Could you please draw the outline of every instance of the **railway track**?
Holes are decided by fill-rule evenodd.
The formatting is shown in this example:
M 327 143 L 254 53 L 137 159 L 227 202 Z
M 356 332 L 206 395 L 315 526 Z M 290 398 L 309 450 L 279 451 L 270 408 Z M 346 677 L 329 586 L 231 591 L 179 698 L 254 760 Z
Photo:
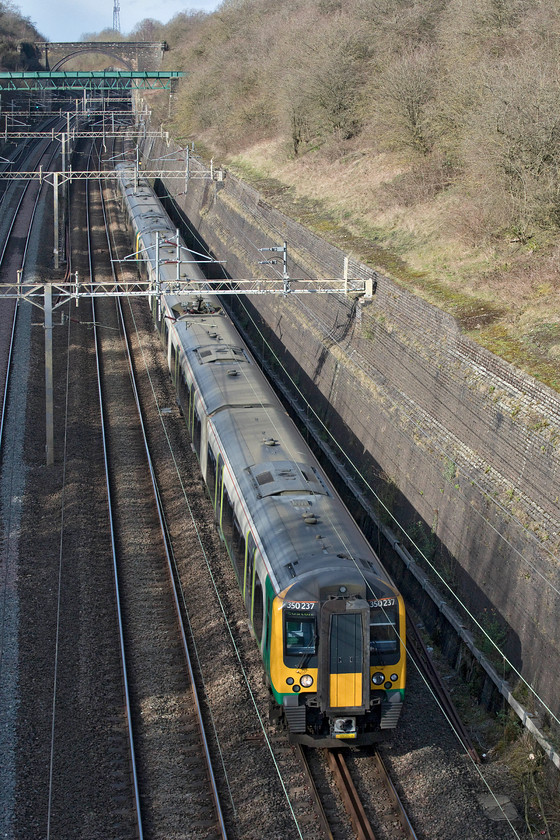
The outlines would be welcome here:
M 3 820 L 38 836 L 72 838 L 78 821 L 84 836 L 111 838 L 139 835 L 135 813 L 128 730 L 125 717 L 109 531 L 92 335 L 95 322 L 101 335 L 103 381 L 111 387 L 110 416 L 112 443 L 111 482 L 118 499 L 116 548 L 121 559 L 127 549 L 127 563 L 120 563 L 119 585 L 126 596 L 124 642 L 134 640 L 134 653 L 129 646 L 126 666 L 135 665 L 130 692 L 143 836 L 222 837 L 214 811 L 207 815 L 207 770 L 197 770 L 193 760 L 198 727 L 186 713 L 192 703 L 182 648 L 178 647 L 176 607 L 161 607 L 175 631 L 157 631 L 163 590 L 169 591 L 169 575 L 163 563 L 157 563 L 152 536 L 163 529 L 145 506 L 149 490 L 133 464 L 132 408 L 121 399 L 131 380 L 129 363 L 122 361 L 122 338 L 110 300 L 94 313 L 88 305 L 65 306 L 55 320 L 55 466 L 45 471 L 40 429 L 44 423 L 43 367 L 31 365 L 28 393 L 35 395 L 18 430 L 27 425 L 26 450 L 28 493 L 17 544 L 19 577 L 18 597 L 27 604 L 18 628 L 22 649 L 18 664 L 21 696 L 17 754 L 6 750 L 19 793 Z M 218 758 L 221 791 L 226 798 L 227 821 L 236 836 L 261 838 L 270 823 L 272 835 L 299 836 L 286 792 L 269 750 L 255 754 L 254 729 L 263 731 L 250 696 L 256 682 L 262 694 L 258 656 L 250 635 L 236 644 L 246 647 L 253 662 L 252 677 L 232 661 L 231 636 L 211 580 L 207 557 L 221 561 L 223 569 L 213 568 L 214 577 L 233 573 L 215 532 L 180 415 L 175 405 L 164 360 L 145 305 L 137 304 L 128 312 L 138 363 L 143 370 L 142 402 L 150 405 L 148 435 L 156 450 L 158 484 L 168 510 L 166 528 L 172 537 L 181 585 L 181 613 L 190 621 L 188 635 L 196 641 L 196 664 L 206 686 L 201 702 L 211 726 L 210 747 Z M 87 278 L 85 203 L 77 185 L 72 191 L 73 269 Z M 107 242 L 96 238 L 106 227 L 95 198 L 90 226 L 96 231 L 92 263 L 96 274 L 109 271 Z M 32 354 L 42 359 L 42 333 L 32 330 Z M 154 409 L 154 377 L 157 364 L 162 372 Z M 141 362 L 150 341 L 156 364 Z M 133 592 L 143 585 L 145 598 L 136 597 Z M 178 486 L 185 495 L 178 510 Z M 173 682 L 166 681 L 165 670 L 173 672 Z
M 406 840 L 416 840 L 417 835 L 380 752 L 373 749 L 356 753 L 340 750 L 327 750 L 323 752 L 324 761 L 318 758 L 320 754 L 310 752 L 297 745 L 295 750 L 308 778 L 308 787 L 312 791 L 315 808 L 319 815 L 324 836 L 330 840 L 346 836 L 346 826 L 332 800 L 332 783 L 335 785 L 357 840 L 380 840 L 399 838 Z M 439 707 L 465 751 L 474 763 L 480 764 L 480 759 L 473 745 L 467 729 L 460 717 L 446 688 L 429 654 L 415 622 L 410 619 L 408 623 L 408 643 L 416 664 L 421 671 L 434 696 Z M 328 767 L 332 779 L 324 780 L 324 764 Z M 362 798 L 358 791 L 358 786 L 365 792 Z
M 161 836 L 214 837 L 218 818 L 203 811 L 202 800 L 207 799 L 206 770 L 192 770 L 190 749 L 196 750 L 198 723 L 187 724 L 183 714 L 190 688 L 176 682 L 186 669 L 177 630 L 177 610 L 186 624 L 184 635 L 196 645 L 193 669 L 203 685 L 200 702 L 208 729 L 209 749 L 217 760 L 217 784 L 230 837 L 259 840 L 264 837 L 353 838 L 367 827 L 354 828 L 329 780 L 322 792 L 330 828 L 321 820 L 292 746 L 266 722 L 267 694 L 262 684 L 260 659 L 249 631 L 230 562 L 213 530 L 211 506 L 205 496 L 149 313 L 144 303 L 124 301 L 124 319 L 130 336 L 132 362 L 122 356 L 123 331 L 110 300 L 93 312 L 85 305 L 67 307 L 56 329 L 55 408 L 59 417 L 56 466 L 49 476 L 42 467 L 42 445 L 35 440 L 42 418 L 41 371 L 32 371 L 31 391 L 37 393 L 26 456 L 33 495 L 20 530 L 25 536 L 19 539 L 21 594 L 27 605 L 20 634 L 30 658 L 20 675 L 22 704 L 17 766 L 19 797 L 13 818 L 23 836 L 74 837 L 78 820 L 84 837 Z M 393 811 L 383 822 L 371 806 L 388 796 L 372 786 L 369 756 L 361 755 L 346 762 L 377 838 L 404 836 Z M 153 493 L 144 463 L 142 434 L 132 433 L 136 404 L 123 401 L 124 390 L 131 391 L 132 370 L 144 416 L 158 491 L 165 507 L 165 527 L 146 500 Z M 109 227 L 122 235 L 116 216 L 109 222 L 102 216 L 100 195 L 93 194 L 91 225 L 74 222 L 73 228 L 93 227 L 92 271 L 109 272 L 107 240 L 96 236 Z M 105 477 L 100 449 L 98 400 L 92 339 L 94 323 L 98 332 L 109 432 L 109 480 Z M 107 521 L 106 484 L 115 494 L 115 555 L 126 560 L 117 573 L 123 596 L 124 628 L 119 632 L 114 596 L 113 555 Z M 119 643 L 122 634 L 129 673 L 130 712 L 124 714 Z M 163 542 L 168 542 L 180 606 L 164 606 L 171 584 Z M 131 737 L 137 768 L 139 818 L 134 817 Z M 74 254 L 86 253 L 83 238 L 74 240 Z M 51 698 L 54 662 L 58 672 L 56 698 Z M 155 627 L 164 612 L 168 629 L 159 634 Z M 200 780 L 190 789 L 181 768 Z M 85 278 L 90 266 L 76 262 L 72 265 Z M 42 351 L 40 337 L 35 330 L 34 349 Z M 163 674 L 171 659 L 172 682 Z M 325 766 L 320 772 L 328 779 L 333 772 Z
M 2 466 L 0 486 L 0 511 L 2 542 L 0 561 L 0 704 L 2 724 L 0 728 L 0 753 L 3 757 L 2 769 L 6 766 L 0 786 L 6 795 L 0 819 L 3 835 L 13 816 L 13 800 L 11 796 L 17 776 L 18 752 L 14 749 L 12 734 L 17 723 L 16 712 L 20 704 L 14 702 L 14 691 L 17 698 L 21 625 L 19 621 L 21 590 L 20 566 L 21 532 L 23 517 L 23 494 L 26 480 L 24 431 L 27 414 L 27 380 L 33 331 L 30 307 L 24 307 L 24 311 L 13 301 L 3 299 L 0 303 L 0 385 L 2 392 L 1 440 Z M 0 233 L 2 256 L 2 277 L 15 282 L 18 270 L 25 269 L 27 260 L 31 272 L 41 251 L 40 232 L 44 215 L 38 211 L 42 205 L 46 190 L 45 185 L 13 182 L 3 191 L 1 196 Z M 42 165 L 45 170 L 53 167 L 59 151 L 58 144 L 30 141 L 10 154 L 12 171 L 17 167 L 28 170 Z
M 313 753 L 298 746 L 296 752 L 308 777 L 308 784 L 313 793 L 315 807 L 320 816 L 324 837 L 333 840 L 348 836 L 348 825 L 357 840 L 401 840 L 416 840 L 417 836 L 380 754 L 373 749 L 360 752 L 357 758 L 351 751 L 330 749 Z M 344 809 L 344 815 L 333 801 L 333 785 L 337 791 Z M 367 774 L 367 782 L 362 781 L 364 768 Z M 360 784 L 363 790 L 361 796 L 358 790 Z
M 476 765 L 481 765 L 481 760 L 474 746 L 468 730 L 460 716 L 442 679 L 429 653 L 416 622 L 410 616 L 407 625 L 407 642 L 417 664 L 431 688 L 441 710 L 465 751 Z
M 173 832 L 177 814 L 189 799 L 197 803 L 197 820 L 206 827 L 205 837 L 225 837 L 226 833 L 197 690 L 173 572 L 172 549 L 168 542 L 163 512 L 134 379 L 134 370 L 120 301 L 97 301 L 93 308 L 104 432 L 107 479 L 121 645 L 135 805 L 140 836 L 144 821 L 150 825 L 150 836 L 167 837 Z M 180 715 L 173 707 L 174 727 L 161 727 L 151 718 L 154 711 L 169 721 L 169 705 L 181 707 Z M 99 228 L 107 231 L 107 221 L 100 184 L 98 190 L 104 222 L 102 226 L 88 218 L 88 231 Z M 144 708 L 147 697 L 158 697 L 157 707 L 151 711 Z M 146 638 L 146 621 L 151 627 L 150 639 Z M 122 383 L 128 379 L 130 386 L 126 393 Z M 91 259 L 91 277 L 96 276 Z M 120 344 L 121 352 L 117 354 L 115 344 Z
M 0 270 L 7 281 L 16 279 L 19 272 L 23 272 L 25 268 L 30 238 L 38 206 L 47 186 L 30 181 L 20 184 L 15 183 L 3 192 L 0 200 L 2 208 L 0 227 Z M 18 311 L 17 301 L 8 299 L 0 299 L 0 390 L 1 394 L 0 447 L 2 442 L 6 405 L 9 383 L 9 375 Z M 40 141 L 33 144 L 26 144 L 23 149 L 13 155 L 11 166 L 34 169 L 41 166 L 46 170 L 52 168 L 58 155 L 58 144 Z M 4 168 L 9 164 L 4 161 Z
M 379 840 L 383 837 L 401 837 L 407 840 L 416 840 L 416 836 L 402 803 L 379 753 L 374 752 L 370 760 L 375 763 L 376 771 L 374 777 L 377 783 L 376 787 L 368 789 L 368 802 L 382 803 L 382 807 L 374 807 L 374 815 L 379 828 L 374 831 L 351 775 L 350 768 L 342 751 L 329 750 L 328 755 L 328 762 L 356 835 L 359 840 Z
M 154 336 L 151 315 L 140 303 L 127 301 L 124 307 L 134 353 L 134 364 L 142 374 L 138 379 L 139 398 L 146 409 L 147 435 L 155 449 L 154 465 L 159 494 L 166 506 L 166 533 L 173 546 L 174 574 L 180 593 L 180 611 L 197 654 L 193 666 L 201 685 L 203 716 L 209 726 L 208 737 L 227 813 L 227 822 L 234 836 L 260 838 L 266 834 L 265 822 L 287 824 L 286 836 L 316 836 L 300 833 L 297 820 L 309 821 L 309 800 L 304 811 L 292 802 L 293 753 L 283 739 L 268 738 L 251 702 L 251 695 L 243 692 L 242 684 L 251 678 L 243 672 L 243 663 L 235 663 L 235 652 L 231 650 L 232 637 L 227 614 L 227 586 L 221 579 L 219 557 L 229 577 L 232 571 L 229 559 L 221 547 L 213 525 L 210 505 L 198 476 L 198 466 L 187 439 L 183 418 L 178 411 L 159 343 L 156 337 L 156 360 L 145 344 L 144 330 Z M 246 639 L 257 673 L 261 667 L 251 637 Z M 265 747 L 256 762 L 255 747 Z M 158 368 L 166 385 L 162 392 Z M 257 823 L 252 816 L 255 810 L 260 815 Z M 273 836 L 284 833 L 276 827 Z M 231 692 L 230 684 L 236 685 L 235 694 Z M 205 603 L 201 610 L 200 592 Z M 216 683 L 216 673 L 223 675 Z M 239 646 L 242 640 L 233 640 Z

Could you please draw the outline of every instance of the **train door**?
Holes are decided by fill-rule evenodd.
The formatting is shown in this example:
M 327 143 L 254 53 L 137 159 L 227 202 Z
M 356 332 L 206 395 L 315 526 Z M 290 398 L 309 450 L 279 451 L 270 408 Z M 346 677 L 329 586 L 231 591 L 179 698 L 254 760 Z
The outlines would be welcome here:
M 194 437 L 194 427 L 195 405 L 195 397 L 196 393 L 193 385 L 191 383 L 189 386 L 188 413 L 187 418 L 187 424 L 190 435 L 192 440 Z
M 324 603 L 321 609 L 321 621 L 320 638 L 327 641 L 320 648 L 318 684 L 318 692 L 322 710 L 334 714 L 351 711 L 355 714 L 363 714 L 367 708 L 369 696 L 369 603 L 360 599 L 333 599 Z
M 172 338 L 171 338 L 169 351 L 170 355 L 169 362 L 169 366 L 172 378 L 173 383 L 177 389 L 178 384 L 179 366 L 179 354 L 178 350 L 175 345 Z
M 245 568 L 245 572 L 243 588 L 243 594 L 247 610 L 252 619 L 252 599 L 255 570 L 255 563 L 256 547 L 252 537 L 250 534 L 247 544 L 247 554 Z
M 220 509 L 219 522 L 221 534 L 226 545 L 229 549 L 232 543 L 233 527 L 233 518 L 234 516 L 232 503 L 229 496 L 227 488 L 225 484 L 225 478 L 226 474 L 225 465 L 222 464 L 220 475 Z
M 206 465 L 206 483 L 215 513 L 215 520 L 217 523 L 218 501 L 218 488 L 219 482 L 217 478 L 220 474 L 221 470 L 220 453 L 217 453 L 217 460 L 214 454 L 211 444 L 208 442 L 208 447 Z

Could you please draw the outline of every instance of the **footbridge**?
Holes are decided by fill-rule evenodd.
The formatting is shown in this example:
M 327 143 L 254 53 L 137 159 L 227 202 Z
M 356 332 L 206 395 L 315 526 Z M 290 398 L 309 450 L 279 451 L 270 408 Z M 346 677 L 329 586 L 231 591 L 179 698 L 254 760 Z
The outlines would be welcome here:
M 40 52 L 40 59 L 47 70 L 57 71 L 67 62 L 87 54 L 98 54 L 109 58 L 112 63 L 116 63 L 131 71 L 155 71 L 161 66 L 164 52 L 169 48 L 165 42 L 36 42 L 35 46 Z

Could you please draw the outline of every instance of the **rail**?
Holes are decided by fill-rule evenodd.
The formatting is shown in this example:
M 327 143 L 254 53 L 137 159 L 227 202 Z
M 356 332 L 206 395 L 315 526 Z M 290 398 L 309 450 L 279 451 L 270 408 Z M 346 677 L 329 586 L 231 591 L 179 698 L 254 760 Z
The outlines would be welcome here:
M 136 382 L 131 350 L 127 336 L 121 303 L 120 299 L 117 306 L 118 318 L 121 324 L 121 330 L 134 401 L 136 408 L 140 432 L 143 441 L 144 453 L 150 477 L 156 513 L 159 525 L 170 584 L 174 610 L 177 617 L 181 646 L 188 673 L 195 715 L 198 723 L 199 737 L 216 818 L 216 829 L 220 837 L 226 840 L 227 834 L 208 742 L 205 731 L 201 705 L 196 686 L 196 680 L 188 646 L 175 578 L 172 556 L 164 514 L 149 445 Z M 110 227 L 103 198 L 103 192 L 100 186 L 108 249 L 111 254 L 112 245 L 109 233 Z M 113 282 L 118 282 L 115 273 L 115 263 L 112 262 Z M 138 797 L 138 816 L 141 821 L 140 801 Z M 130 715 L 130 707 L 127 705 L 127 714 Z M 135 789 L 137 792 L 137 780 L 135 776 Z M 109 482 L 107 477 L 107 486 L 110 493 Z M 91 226 L 88 220 L 88 233 Z M 120 614 L 119 623 L 123 619 Z M 98 322 L 95 315 L 94 322 Z M 115 565 L 115 577 L 117 572 Z M 120 631 L 122 636 L 122 625 Z
M 480 764 L 481 760 L 473 744 L 469 733 L 459 715 L 448 691 L 428 652 L 427 648 L 415 622 L 410 617 L 407 624 L 407 642 L 415 656 L 417 665 L 422 667 L 423 672 L 435 695 L 442 711 L 448 720 L 464 748 L 474 762 Z
M 368 819 L 349 772 L 348 767 L 341 751 L 335 750 L 327 750 L 327 757 L 328 763 L 333 775 L 358 840 L 376 840 L 376 837 Z
M 135 755 L 131 705 L 124 635 L 124 623 L 122 611 L 122 602 L 119 584 L 119 577 L 115 527 L 111 488 L 106 419 L 104 407 L 101 366 L 101 347 L 94 302 L 92 301 L 98 394 L 100 411 L 102 441 L 107 499 L 114 581 L 122 672 L 126 725 L 127 727 L 131 777 L 134 794 L 134 806 L 138 836 L 139 840 L 143 839 L 142 812 Z M 86 198 L 86 209 L 88 240 L 88 251 L 91 276 L 93 274 L 92 257 L 91 230 L 89 219 L 89 194 Z
M 18 300 L 13 311 L 9 342 L 9 347 L 7 348 L 5 373 L 3 379 L 3 389 L 0 422 L 0 447 L 2 446 L 11 366 L 18 312 Z M 10 221 L 0 256 L 0 267 L 3 272 L 13 270 L 14 267 L 6 269 L 5 263 L 11 237 L 26 196 L 29 185 L 29 182 L 19 196 Z M 26 220 L 26 232 L 24 236 L 25 242 L 18 270 L 23 272 L 26 262 L 30 236 L 42 191 L 37 190 L 33 202 L 29 216 Z M 41 153 L 41 157 L 51 154 L 47 165 L 51 167 L 58 153 L 58 148 L 50 152 L 47 148 Z M 29 154 L 34 153 L 32 149 Z

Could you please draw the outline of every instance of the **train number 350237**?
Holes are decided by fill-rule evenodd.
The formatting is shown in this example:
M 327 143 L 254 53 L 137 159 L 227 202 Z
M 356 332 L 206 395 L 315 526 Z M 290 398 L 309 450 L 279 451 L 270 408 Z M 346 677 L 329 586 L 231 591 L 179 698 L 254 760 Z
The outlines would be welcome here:
M 312 610 L 315 606 L 317 602 L 294 602 L 288 601 L 290 602 L 285 602 L 284 606 L 286 609 L 301 610 Z

